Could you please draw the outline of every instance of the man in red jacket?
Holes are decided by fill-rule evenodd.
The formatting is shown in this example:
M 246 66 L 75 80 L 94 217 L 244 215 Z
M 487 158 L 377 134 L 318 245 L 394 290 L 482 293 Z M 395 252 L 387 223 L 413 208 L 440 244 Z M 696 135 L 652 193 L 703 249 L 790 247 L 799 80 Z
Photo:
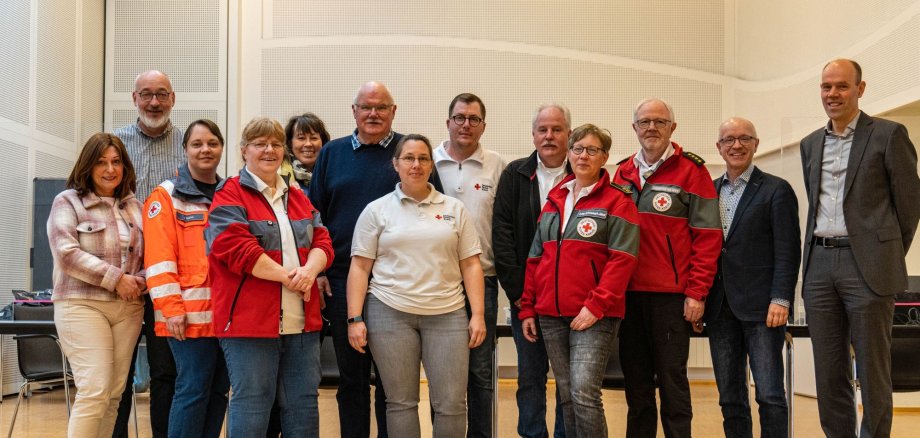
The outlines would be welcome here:
M 633 126 L 642 147 L 639 152 L 619 162 L 613 182 L 631 188 L 639 211 L 640 237 L 638 266 L 627 287 L 626 315 L 620 329 L 620 356 L 623 368 L 628 409 L 627 437 L 655 437 L 657 433 L 656 380 L 661 395 L 661 421 L 666 437 L 690 437 L 692 410 L 686 364 L 688 359 L 691 325 L 700 329 L 705 299 L 714 278 L 722 242 L 718 201 L 710 175 L 701 158 L 669 140 L 676 127 L 672 107 L 660 99 L 646 99 L 635 108 Z

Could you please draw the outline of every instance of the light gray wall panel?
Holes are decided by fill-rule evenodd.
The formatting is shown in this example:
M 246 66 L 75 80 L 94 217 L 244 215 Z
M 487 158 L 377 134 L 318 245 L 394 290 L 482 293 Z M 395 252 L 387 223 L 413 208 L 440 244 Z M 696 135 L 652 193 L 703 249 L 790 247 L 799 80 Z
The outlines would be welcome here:
M 0 253 L 0 308 L 12 302 L 11 289 L 29 289 L 29 284 L 30 212 L 31 181 L 28 177 L 28 150 L 26 146 L 0 139 L 0 187 L 5 187 L 0 192 Z M 18 370 L 15 342 L 3 342 L 3 369 L 4 385 L 11 387 L 10 383 L 22 382 Z
M 114 42 L 114 92 L 133 92 L 135 78 L 139 72 L 151 69 L 160 70 L 170 75 L 175 92 L 217 92 L 219 85 L 219 47 L 220 41 L 219 26 L 220 0 L 148 0 L 142 1 L 120 0 L 108 0 L 114 2 L 114 13 L 108 18 L 114 21 L 114 33 L 111 37 Z
M 76 61 L 76 3 L 65 1 L 47 1 L 38 3 L 36 110 L 36 129 L 68 141 L 75 141 L 77 118 L 75 107 Z
M 0 61 L 0 106 L 0 116 L 25 125 L 29 125 L 29 67 L 30 51 L 29 47 L 30 35 L 30 7 L 29 2 L 21 1 L 5 1 L 0 3 Z
M 94 134 L 103 130 L 104 75 L 105 35 L 105 0 L 83 0 L 82 9 L 81 82 L 81 144 Z
M 266 0 L 272 4 L 272 38 L 285 38 L 348 35 L 412 35 L 494 41 L 563 48 L 620 56 L 721 74 L 724 66 L 724 0 L 705 0 L 681 2 L 663 0 L 651 1 L 636 0 L 612 1 L 605 0 L 547 1 L 491 1 L 439 2 L 420 0 L 369 3 L 361 0 L 325 0 L 306 2 L 295 0 Z

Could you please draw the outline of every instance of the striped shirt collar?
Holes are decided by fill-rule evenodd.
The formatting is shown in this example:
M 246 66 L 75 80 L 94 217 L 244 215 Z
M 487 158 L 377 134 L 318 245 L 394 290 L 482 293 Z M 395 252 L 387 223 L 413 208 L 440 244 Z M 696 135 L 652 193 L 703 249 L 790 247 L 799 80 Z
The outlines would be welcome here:
M 395 133 L 391 130 L 384 138 L 375 144 L 381 146 L 379 147 L 387 148 L 392 141 L 394 137 Z M 369 145 L 367 144 L 363 144 L 359 141 L 358 136 L 358 132 L 356 128 L 351 135 L 351 139 L 353 150 L 357 150 L 359 147 Z
M 145 133 L 140 126 L 140 122 L 139 117 L 134 124 L 128 126 L 138 134 L 150 139 L 156 139 L 161 138 L 168 135 L 172 133 L 174 127 L 171 121 L 171 119 L 167 119 L 166 129 L 158 136 L 151 136 Z

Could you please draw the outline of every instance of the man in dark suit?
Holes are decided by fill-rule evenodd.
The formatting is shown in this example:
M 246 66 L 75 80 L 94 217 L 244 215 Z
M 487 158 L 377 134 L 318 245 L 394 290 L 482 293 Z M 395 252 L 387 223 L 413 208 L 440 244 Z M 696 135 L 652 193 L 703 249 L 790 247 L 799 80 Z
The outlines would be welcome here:
M 749 359 L 756 386 L 756 398 L 759 408 L 762 437 L 788 437 L 788 411 L 784 388 L 783 350 L 785 327 L 794 295 L 800 258 L 800 238 L 797 197 L 787 181 L 763 172 L 752 164 L 759 142 L 755 128 L 749 120 L 731 117 L 720 126 L 717 148 L 726 165 L 726 175 L 713 180 L 718 194 L 724 242 L 717 275 L 708 297 L 705 315 L 725 434 L 729 437 L 752 437 L 752 425 L 745 366 Z
M 855 351 L 857 374 L 862 392 L 863 417 L 859 435 L 863 437 L 889 436 L 892 423 L 892 397 L 890 349 L 894 294 L 907 288 L 906 256 L 920 219 L 920 180 L 917 173 L 917 153 L 903 125 L 867 115 L 859 110 L 858 101 L 865 89 L 860 67 L 855 61 L 840 59 L 829 62 L 822 71 L 821 98 L 829 121 L 826 126 L 805 137 L 800 144 L 806 191 L 809 203 L 803 261 L 803 293 L 813 348 L 819 412 L 823 430 L 828 437 L 854 437 L 856 432 L 856 409 L 853 389 L 850 385 L 850 344 Z

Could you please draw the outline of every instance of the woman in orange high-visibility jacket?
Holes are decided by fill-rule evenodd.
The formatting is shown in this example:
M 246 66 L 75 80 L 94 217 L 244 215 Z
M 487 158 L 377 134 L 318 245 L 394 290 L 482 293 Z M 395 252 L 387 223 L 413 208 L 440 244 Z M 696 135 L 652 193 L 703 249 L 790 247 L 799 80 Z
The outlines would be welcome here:
M 229 378 L 222 351 L 212 329 L 210 289 L 204 234 L 209 208 L 220 179 L 216 171 L 223 152 L 224 141 L 218 126 L 210 120 L 197 120 L 188 126 L 182 143 L 188 162 L 180 166 L 176 176 L 160 184 L 145 202 L 144 229 L 146 243 L 144 257 L 150 291 L 155 311 L 155 330 L 157 335 L 166 337 L 176 362 L 177 375 L 175 391 L 169 417 L 168 437 L 219 437 L 228 401 Z

